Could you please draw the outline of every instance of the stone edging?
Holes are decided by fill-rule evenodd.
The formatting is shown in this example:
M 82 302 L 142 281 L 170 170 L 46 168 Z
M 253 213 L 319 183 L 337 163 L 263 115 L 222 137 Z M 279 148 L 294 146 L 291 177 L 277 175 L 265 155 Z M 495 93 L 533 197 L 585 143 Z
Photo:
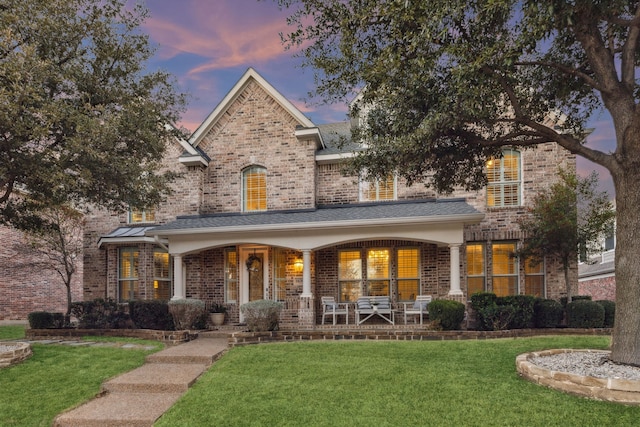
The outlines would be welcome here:
M 545 369 L 533 364 L 530 359 L 534 357 L 541 357 L 570 352 L 591 352 L 591 350 L 554 349 L 522 354 L 516 357 L 516 367 L 519 374 L 526 379 L 535 383 L 568 393 L 589 398 L 632 405 L 640 405 L 640 381 L 609 378 L 598 378 Z M 600 352 L 607 352 L 602 350 L 596 350 Z
M 9 342 L 0 343 L 4 347 L 11 347 L 11 350 L 5 351 L 0 352 L 0 368 L 3 368 L 15 365 L 27 359 L 32 356 L 32 351 L 30 343 L 15 342 L 17 343 Z
M 58 339 L 62 340 L 86 336 L 126 337 L 159 341 L 168 345 L 177 344 L 189 341 L 194 338 L 192 331 L 168 331 L 144 329 L 77 329 L 73 328 L 65 329 L 28 329 L 24 329 L 26 339 Z
M 551 335 L 611 335 L 611 329 L 581 329 L 560 328 L 556 329 L 525 329 L 498 331 L 466 331 L 462 330 L 448 331 L 393 329 L 375 329 L 295 330 L 286 330 L 270 332 L 229 332 L 229 347 L 272 342 L 284 342 L 326 340 L 389 340 L 394 341 L 417 340 L 421 341 L 446 340 L 468 340 L 529 337 Z

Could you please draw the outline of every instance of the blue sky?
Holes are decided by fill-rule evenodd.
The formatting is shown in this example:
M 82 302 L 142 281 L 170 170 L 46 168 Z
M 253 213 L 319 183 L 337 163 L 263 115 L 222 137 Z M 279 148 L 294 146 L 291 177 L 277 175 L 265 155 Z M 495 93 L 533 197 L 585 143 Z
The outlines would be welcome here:
M 287 31 L 287 11 L 280 11 L 275 0 L 144 0 L 151 13 L 151 18 L 145 23 L 144 28 L 157 48 L 156 56 L 148 66 L 161 68 L 175 75 L 178 83 L 178 90 L 189 94 L 189 104 L 181 125 L 193 132 L 223 98 L 247 69 L 252 67 L 315 123 L 319 124 L 346 120 L 346 105 L 323 105 L 315 100 L 308 100 L 308 94 L 314 87 L 313 71 L 301 68 L 301 59 L 293 56 L 294 52 L 284 50 L 279 33 Z M 600 116 L 594 117 L 590 124 L 595 130 L 586 141 L 589 146 L 608 152 L 615 148 L 615 140 L 610 117 L 604 111 Z M 604 168 L 578 157 L 578 172 L 583 176 L 596 169 L 600 177 L 601 188 L 613 196 L 614 192 L 610 175 Z

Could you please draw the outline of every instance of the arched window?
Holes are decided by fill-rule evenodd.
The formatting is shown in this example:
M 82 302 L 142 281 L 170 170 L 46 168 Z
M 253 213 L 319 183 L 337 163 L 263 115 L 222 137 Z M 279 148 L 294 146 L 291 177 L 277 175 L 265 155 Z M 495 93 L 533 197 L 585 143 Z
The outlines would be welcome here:
M 505 150 L 501 158 L 492 159 L 487 162 L 487 176 L 488 180 L 487 191 L 487 206 L 492 207 L 520 206 L 521 179 L 520 152 L 513 150 Z
M 258 211 L 263 211 L 267 210 L 266 172 L 266 168 L 258 166 L 253 166 L 243 170 L 243 192 L 242 196 L 243 200 L 243 212 Z

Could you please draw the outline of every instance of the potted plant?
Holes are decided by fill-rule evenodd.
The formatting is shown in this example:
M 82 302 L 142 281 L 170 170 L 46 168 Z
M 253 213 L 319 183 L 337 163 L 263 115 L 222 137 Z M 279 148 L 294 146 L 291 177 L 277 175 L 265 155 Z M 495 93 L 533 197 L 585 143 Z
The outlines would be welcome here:
M 226 311 L 226 307 L 222 304 L 212 303 L 210 310 L 210 321 L 213 326 L 221 326 L 224 322 L 225 315 Z

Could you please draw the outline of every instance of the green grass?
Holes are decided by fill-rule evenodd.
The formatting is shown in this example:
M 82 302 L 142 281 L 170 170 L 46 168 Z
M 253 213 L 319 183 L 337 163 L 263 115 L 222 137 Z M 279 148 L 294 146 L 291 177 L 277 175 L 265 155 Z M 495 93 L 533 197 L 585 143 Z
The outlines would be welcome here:
M 156 426 L 277 426 L 402 426 L 407 425 L 440 426 L 623 426 L 639 425 L 640 408 L 583 399 L 545 388 L 521 379 L 516 373 L 515 358 L 519 353 L 550 348 L 608 348 L 609 337 L 541 337 L 533 338 L 469 341 L 397 342 L 348 341 L 284 343 L 239 347 L 231 350 L 220 360 L 157 422 Z
M 97 394 L 103 381 L 107 379 L 140 366 L 144 363 L 145 356 L 155 351 L 151 351 L 110 347 L 73 347 L 61 345 L 52 345 L 32 344 L 33 356 L 21 364 L 0 370 L 0 426 L 50 426 L 56 415 L 89 399 Z M 7 338 L 16 338 L 12 327 L 2 326 L 0 330 L 0 336 Z M 163 347 L 160 343 L 155 342 L 157 351 Z M 122 341 L 132 342 L 129 338 Z
M 0 340 L 7 340 L 24 338 L 25 334 L 25 325 L 8 325 L 6 326 L 0 326 Z

